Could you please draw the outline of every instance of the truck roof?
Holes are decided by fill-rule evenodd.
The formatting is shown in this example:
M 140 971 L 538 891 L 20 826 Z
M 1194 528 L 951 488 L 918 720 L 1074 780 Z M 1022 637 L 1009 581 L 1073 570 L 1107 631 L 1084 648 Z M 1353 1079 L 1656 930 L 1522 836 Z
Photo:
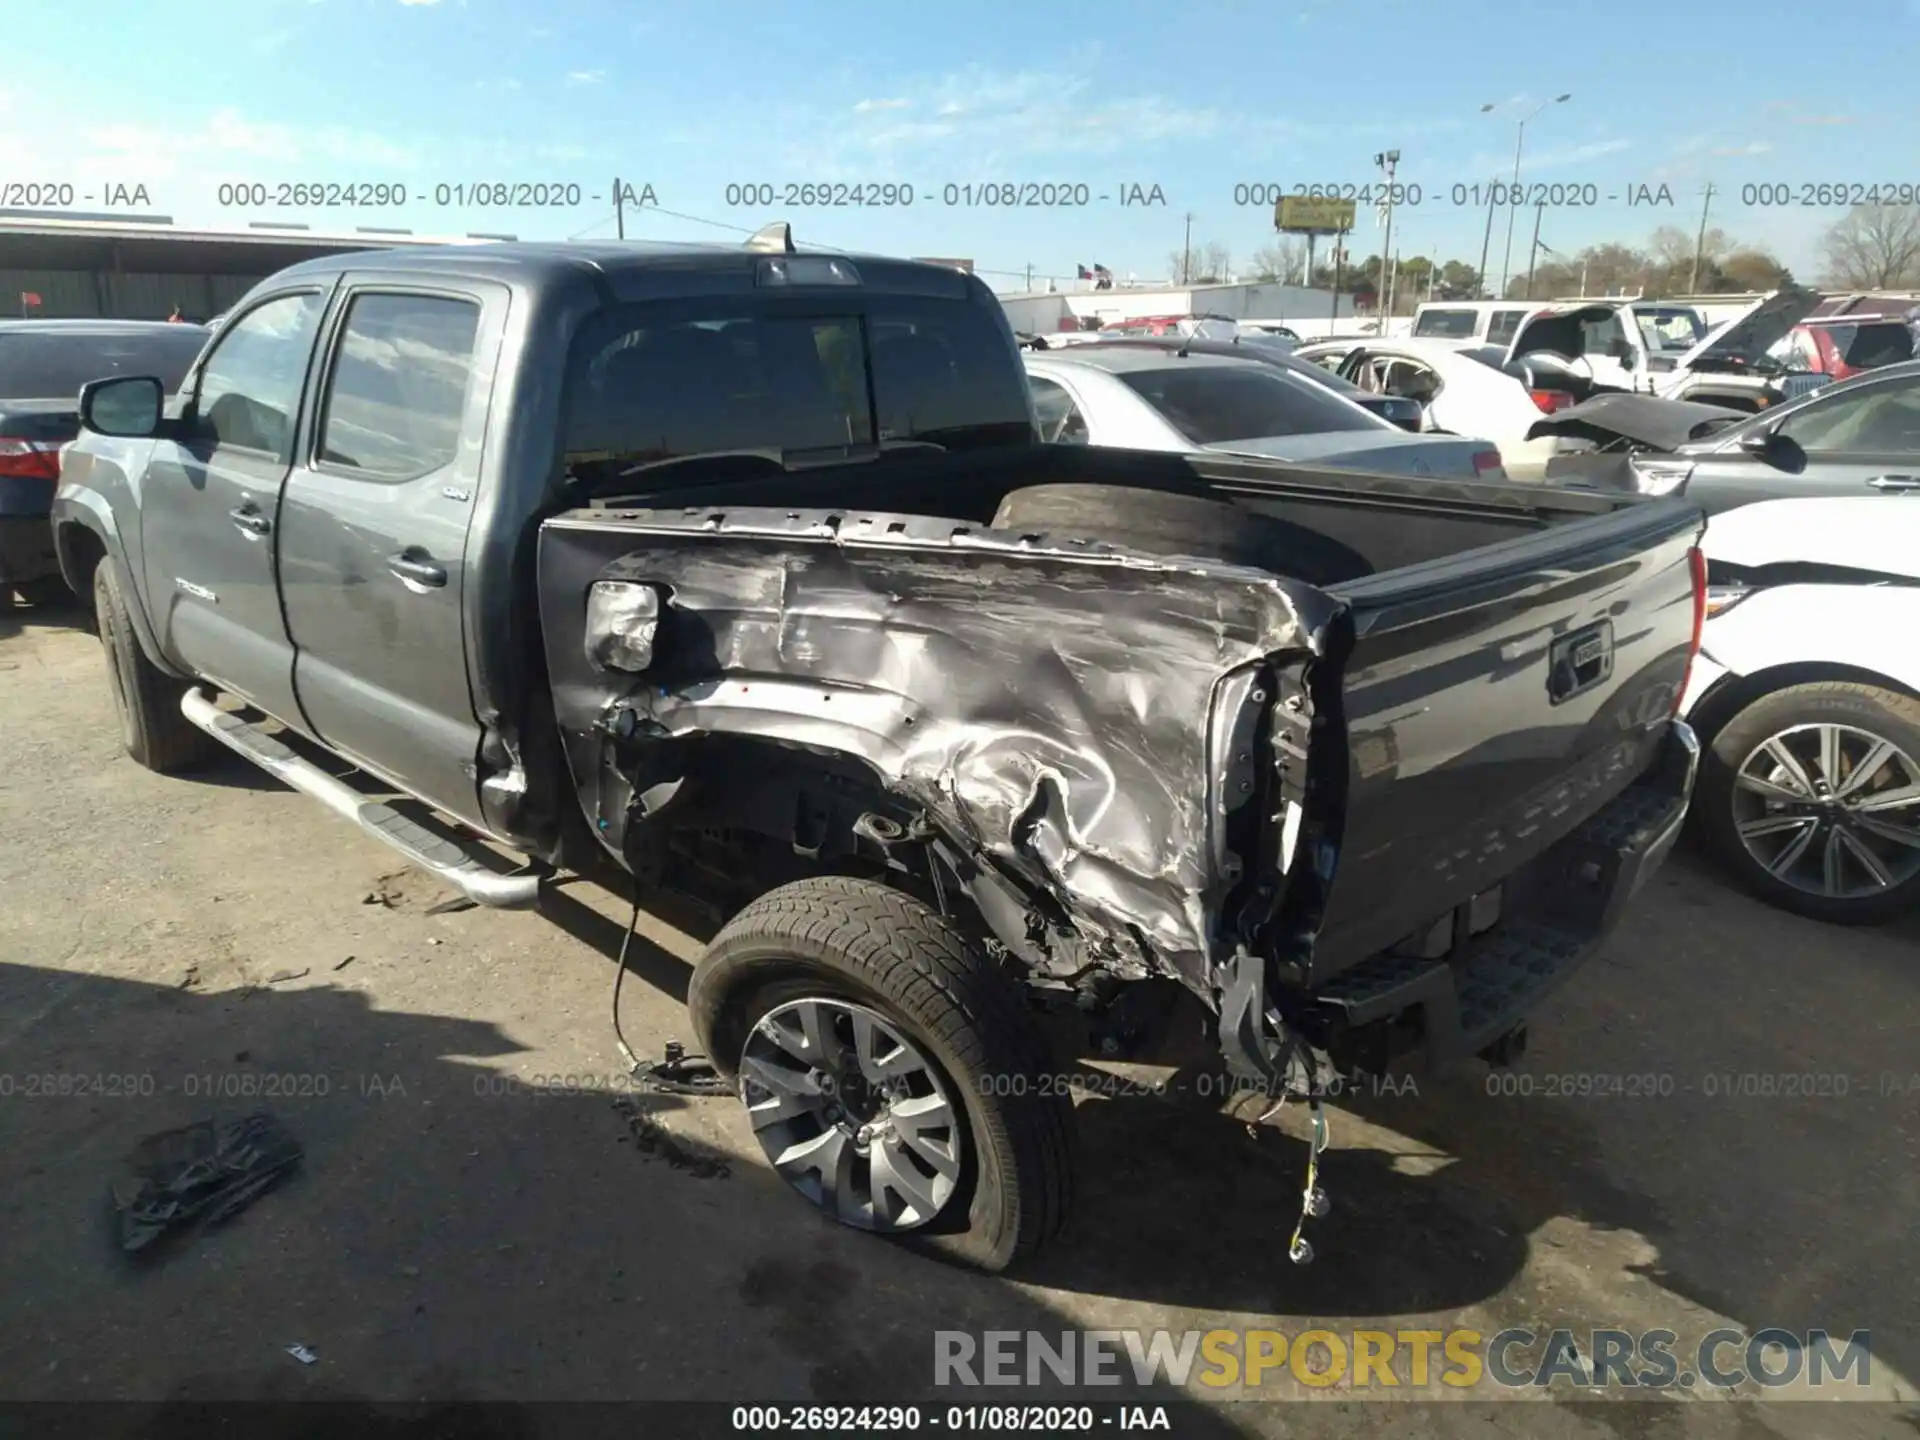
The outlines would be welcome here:
M 585 275 L 598 275 L 613 283 L 626 276 L 665 271 L 750 276 L 770 257 L 842 258 L 858 268 L 867 288 L 887 288 L 910 276 L 918 288 L 933 281 L 941 292 L 962 296 L 970 284 L 985 284 L 951 266 L 793 244 L 788 226 L 767 226 L 744 244 L 639 241 L 519 242 L 438 245 L 343 253 L 301 262 L 278 273 L 280 277 L 333 275 L 348 271 L 416 272 L 493 279 L 532 289 L 576 283 Z

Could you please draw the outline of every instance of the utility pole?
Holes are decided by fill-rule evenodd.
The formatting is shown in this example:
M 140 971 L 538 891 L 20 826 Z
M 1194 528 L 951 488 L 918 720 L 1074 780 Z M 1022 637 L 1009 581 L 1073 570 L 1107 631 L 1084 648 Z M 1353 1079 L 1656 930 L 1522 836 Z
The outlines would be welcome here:
M 1334 256 L 1334 280 L 1330 321 L 1337 327 L 1341 290 L 1343 285 L 1344 265 L 1346 254 L 1346 238 L 1350 231 L 1342 231 L 1336 236 Z
M 1494 202 L 1498 189 L 1498 178 L 1496 177 L 1489 183 L 1489 202 L 1480 263 L 1476 278 L 1477 291 L 1489 299 L 1503 298 L 1491 294 L 1488 282 L 1487 268 L 1490 257 L 1490 242 L 1495 209 Z
M 1711 201 L 1715 193 L 1715 187 L 1709 182 L 1705 188 L 1702 212 L 1688 290 L 1689 295 L 1699 294 L 1698 288 L 1699 274 L 1703 257 L 1704 241 Z
M 616 212 L 616 218 L 617 238 L 625 239 L 624 220 L 623 195 L 621 180 L 616 176 L 613 183 Z
M 1508 220 L 1500 294 L 1503 299 L 1510 274 L 1511 248 L 1515 213 L 1519 196 L 1520 175 L 1525 126 L 1549 106 L 1566 102 L 1571 96 L 1570 91 L 1544 101 L 1518 122 L 1511 190 L 1507 197 Z M 1488 105 L 1481 108 L 1484 113 L 1496 107 Z
M 1033 293 L 1033 265 L 1030 261 L 1025 268 L 1025 276 L 1024 293 Z
M 1401 153 L 1396 150 L 1391 150 L 1375 155 L 1376 165 L 1383 169 L 1387 180 L 1387 195 L 1384 238 L 1381 256 L 1383 271 L 1388 263 L 1388 257 L 1393 254 L 1392 247 L 1393 223 L 1397 187 L 1394 182 L 1395 172 Z M 1385 323 L 1391 318 L 1392 302 L 1392 282 L 1389 278 L 1385 298 L 1388 306 L 1382 318 L 1382 335 L 1386 334 Z
M 1539 235 L 1541 222 L 1545 207 L 1543 203 L 1536 207 L 1536 218 L 1530 250 L 1528 275 L 1525 294 L 1525 299 L 1529 301 L 1533 298 L 1533 289 L 1537 257 L 1540 247 Z
M 1189 211 L 1185 216 L 1185 233 L 1183 242 L 1182 265 L 1180 284 L 1184 286 L 1191 284 L 1191 229 L 1193 217 Z

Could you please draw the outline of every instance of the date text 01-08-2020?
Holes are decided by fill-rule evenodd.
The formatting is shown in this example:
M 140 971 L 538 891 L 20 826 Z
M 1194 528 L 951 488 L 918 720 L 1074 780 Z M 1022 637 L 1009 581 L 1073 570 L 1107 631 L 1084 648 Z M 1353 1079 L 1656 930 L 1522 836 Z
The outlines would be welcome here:
M 740 182 L 726 185 L 722 193 L 722 203 L 733 208 L 905 208 L 914 206 L 950 208 L 1014 209 L 1084 208 L 1096 205 L 1165 208 L 1169 202 L 1162 186 L 1150 182 L 1006 181 L 983 180 L 927 186 L 895 181 L 849 182 Z
M 403 182 L 371 181 L 241 181 L 221 183 L 216 189 L 215 202 L 223 208 L 283 209 L 396 209 L 410 205 L 471 209 L 573 209 L 583 205 L 619 203 L 631 207 L 657 206 L 660 200 L 652 184 L 623 182 L 616 191 L 607 186 L 591 188 L 569 181 L 471 180 L 411 188 Z

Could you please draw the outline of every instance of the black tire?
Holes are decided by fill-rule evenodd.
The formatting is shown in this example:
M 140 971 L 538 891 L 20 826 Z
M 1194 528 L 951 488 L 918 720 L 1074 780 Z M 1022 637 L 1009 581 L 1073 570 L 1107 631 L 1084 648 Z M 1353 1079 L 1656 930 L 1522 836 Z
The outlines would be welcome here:
M 161 673 L 145 655 L 132 624 L 116 563 L 109 557 L 96 566 L 93 583 L 95 617 L 108 670 L 109 685 L 128 755 L 144 768 L 164 775 L 183 774 L 202 767 L 219 751 L 219 743 L 185 719 L 179 704 L 190 685 Z
M 950 923 L 924 904 L 875 881 L 831 876 L 802 880 L 768 892 L 736 915 L 714 939 L 692 976 L 687 1004 L 701 1046 L 723 1072 L 733 1077 L 749 1033 L 773 1007 L 804 996 L 856 1001 L 878 1011 L 938 1065 L 951 1094 L 962 1099 L 970 1133 L 957 1190 L 932 1223 L 897 1235 L 898 1242 L 996 1273 L 1032 1255 L 1063 1226 L 1071 1187 L 1071 1104 L 1043 1080 L 1049 1069 L 1049 1049 L 1022 992 Z
M 1334 584 L 1371 574 L 1371 565 L 1354 550 L 1311 529 L 1228 502 L 1171 492 L 1092 484 L 1052 484 L 1016 489 L 1004 498 L 993 520 L 994 527 L 1106 541 L 1165 555 L 1191 555 L 1261 568 L 1315 585 Z
M 1840 724 L 1890 742 L 1916 762 L 1920 762 L 1920 700 L 1883 688 L 1852 682 L 1818 682 L 1787 687 L 1759 697 L 1733 716 L 1715 734 L 1703 757 L 1692 809 L 1699 833 L 1719 863 L 1751 893 L 1775 906 L 1808 917 L 1841 924 L 1882 924 L 1920 904 L 1920 871 L 1890 887 L 1858 896 L 1827 896 L 1799 888 L 1776 877 L 1746 849 L 1737 828 L 1735 808 L 1736 782 L 1741 765 L 1767 740 L 1800 725 Z

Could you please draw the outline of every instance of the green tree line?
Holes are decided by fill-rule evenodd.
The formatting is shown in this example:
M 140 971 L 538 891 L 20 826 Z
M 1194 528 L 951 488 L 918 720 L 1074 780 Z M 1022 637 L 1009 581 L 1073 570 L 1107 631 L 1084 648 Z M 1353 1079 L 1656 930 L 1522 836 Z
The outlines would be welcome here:
M 1691 293 L 1720 294 L 1767 291 L 1795 281 L 1792 274 L 1765 245 L 1744 241 L 1715 226 L 1701 234 L 1663 225 L 1640 245 L 1610 240 L 1567 253 L 1542 244 L 1530 272 L 1523 255 L 1531 237 L 1517 238 L 1518 251 L 1502 298 L 1544 299 L 1585 294 L 1637 294 L 1652 298 Z M 1169 266 L 1176 280 L 1194 284 L 1219 283 L 1228 279 L 1285 282 L 1344 292 L 1365 308 L 1379 310 L 1388 287 L 1389 261 L 1381 255 L 1353 256 L 1335 272 L 1331 237 L 1318 241 L 1309 277 L 1306 242 L 1299 237 L 1282 237 L 1254 251 L 1247 266 L 1235 267 L 1230 247 L 1216 240 L 1171 253 Z M 1823 233 L 1819 245 L 1822 268 L 1815 281 L 1835 289 L 1920 289 L 1920 206 L 1859 206 L 1839 218 Z M 1426 300 L 1492 298 L 1498 275 L 1481 276 L 1476 261 L 1403 254 L 1393 278 L 1394 313 L 1404 315 Z

